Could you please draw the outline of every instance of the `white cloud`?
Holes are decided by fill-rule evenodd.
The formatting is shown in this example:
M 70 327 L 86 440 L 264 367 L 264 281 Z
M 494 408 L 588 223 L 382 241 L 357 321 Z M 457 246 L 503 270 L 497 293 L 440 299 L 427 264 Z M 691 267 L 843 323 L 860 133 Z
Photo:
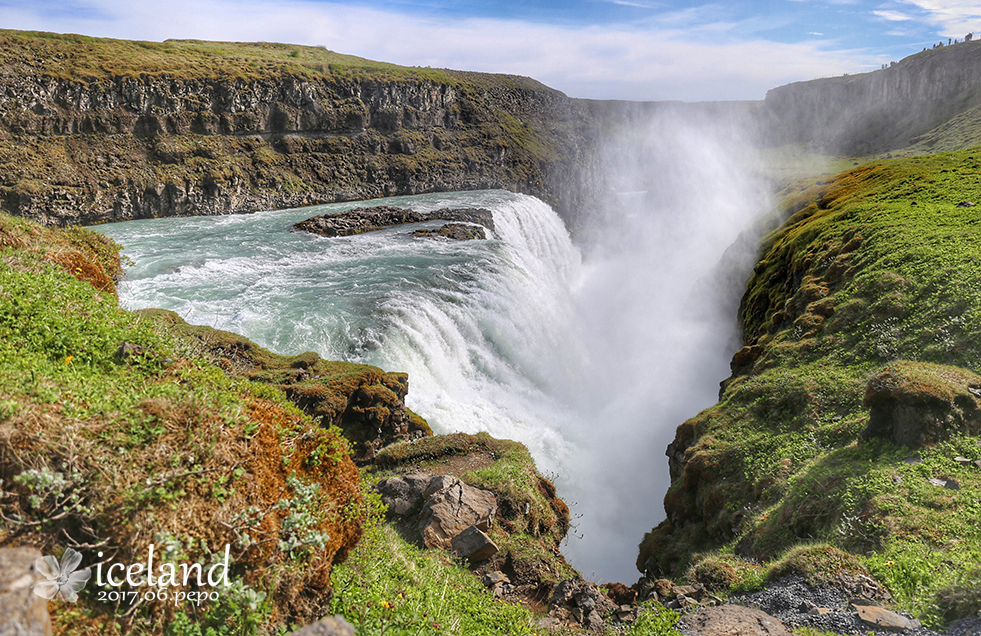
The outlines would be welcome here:
M 0 6 L 0 23 L 9 28 L 47 30 L 129 39 L 160 40 L 170 38 L 248 41 L 275 41 L 326 46 L 335 51 L 400 64 L 528 75 L 572 96 L 608 99 L 689 100 L 761 99 L 769 88 L 794 81 L 855 71 L 882 62 L 862 52 L 824 50 L 820 42 L 778 43 L 746 35 L 738 23 L 704 21 L 706 11 L 685 12 L 692 20 L 685 22 L 676 15 L 643 24 L 577 27 L 536 24 L 514 20 L 472 18 L 447 21 L 371 9 L 305 0 L 201 0 L 190 8 L 178 0 L 147 0 L 137 3 L 120 3 L 113 0 L 87 0 L 84 12 L 51 14 L 56 5 L 47 0 L 24 7 Z
M 981 4 L 976 0 L 903 0 L 904 4 L 913 5 L 927 14 L 923 17 L 925 21 L 938 27 L 943 35 L 950 37 L 960 37 L 969 32 L 981 30 Z
M 890 21 L 909 21 L 913 19 L 911 16 L 896 11 L 884 10 L 878 10 L 871 12 L 878 17 Z

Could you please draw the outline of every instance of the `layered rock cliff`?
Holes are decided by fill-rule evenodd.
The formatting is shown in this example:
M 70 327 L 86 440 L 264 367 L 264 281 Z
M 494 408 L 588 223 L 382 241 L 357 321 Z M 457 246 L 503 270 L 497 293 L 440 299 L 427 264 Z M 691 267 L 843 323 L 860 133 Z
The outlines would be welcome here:
M 764 108 L 764 121 L 776 143 L 810 142 L 827 151 L 858 156 L 904 148 L 926 140 L 931 132 L 958 116 L 966 115 L 976 122 L 979 114 L 974 112 L 981 104 L 981 41 L 970 41 L 923 51 L 874 72 L 793 83 L 767 91 Z M 978 143 L 977 133 L 971 133 L 971 139 Z M 929 143 L 921 150 L 930 151 Z
M 529 78 L 399 67 L 339 55 L 319 48 L 261 44 L 249 45 L 191 42 L 139 43 L 70 36 L 4 31 L 0 35 L 0 204 L 9 212 L 51 224 L 93 223 L 158 216 L 216 214 L 427 192 L 501 187 L 540 196 L 568 218 L 586 197 L 596 178 L 590 163 L 592 138 L 585 106 Z

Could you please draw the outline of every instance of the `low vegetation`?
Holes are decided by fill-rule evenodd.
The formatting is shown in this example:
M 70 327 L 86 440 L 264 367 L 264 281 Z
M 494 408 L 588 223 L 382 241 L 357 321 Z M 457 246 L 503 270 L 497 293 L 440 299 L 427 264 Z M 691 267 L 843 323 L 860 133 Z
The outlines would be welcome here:
M 652 574 L 679 574 L 694 563 L 693 576 L 708 563 L 743 561 L 773 577 L 791 570 L 823 581 L 867 571 L 893 595 L 898 607 L 916 613 L 932 626 L 977 612 L 976 565 L 981 557 L 981 533 L 975 521 L 981 512 L 981 423 L 976 417 L 981 365 L 981 239 L 981 180 L 981 165 L 973 150 L 868 164 L 834 177 L 792 183 L 783 191 L 786 223 L 766 238 L 741 308 L 746 347 L 733 358 L 733 376 L 724 384 L 720 403 L 680 426 L 675 442 L 674 480 L 664 502 L 672 519 L 647 535 L 638 564 Z M 743 575 L 723 578 L 733 588 L 761 583 L 754 567 L 743 567 Z

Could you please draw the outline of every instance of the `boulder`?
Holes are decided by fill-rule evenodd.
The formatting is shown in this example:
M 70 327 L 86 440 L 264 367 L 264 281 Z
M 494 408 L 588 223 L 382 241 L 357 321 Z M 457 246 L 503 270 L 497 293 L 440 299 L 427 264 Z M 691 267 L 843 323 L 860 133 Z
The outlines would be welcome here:
M 716 607 L 702 608 L 682 620 L 690 636 L 792 636 L 790 631 L 783 622 L 759 610 L 736 605 L 725 605 Z
M 455 483 L 434 493 L 426 500 L 420 516 L 419 528 L 425 545 L 430 548 L 452 549 L 451 540 L 470 526 L 493 519 L 497 509 L 497 498 L 492 492 L 478 489 L 457 481 Z
M 875 606 L 860 605 L 852 604 L 853 610 L 857 612 L 860 620 L 867 625 L 875 627 L 879 629 L 900 633 L 921 627 L 920 622 L 915 619 L 911 619 L 886 609 Z
M 496 554 L 499 550 L 498 546 L 482 531 L 476 525 L 472 525 L 451 539 L 451 546 L 456 554 L 461 557 L 466 558 L 471 562 L 478 562 L 488 559 Z
M 440 478 L 427 473 L 413 473 L 407 475 L 392 477 L 381 481 L 375 486 L 375 490 L 381 495 L 382 501 L 388 508 L 388 514 L 401 516 L 407 514 L 419 505 L 423 500 L 427 487 L 433 481 Z
M 0 636 L 50 636 L 52 632 L 51 622 L 45 599 L 33 593 L 32 586 L 40 577 L 34 566 L 36 560 L 42 558 L 42 554 L 35 548 L 0 548 L 0 618 Z

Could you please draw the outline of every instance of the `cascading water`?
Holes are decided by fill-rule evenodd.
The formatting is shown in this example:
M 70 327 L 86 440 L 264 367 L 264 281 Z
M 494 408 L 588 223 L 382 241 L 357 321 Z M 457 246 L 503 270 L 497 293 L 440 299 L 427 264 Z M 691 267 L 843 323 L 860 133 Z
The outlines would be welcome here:
M 491 241 L 449 242 L 413 237 L 404 226 L 352 237 L 327 238 L 290 230 L 293 223 L 317 214 L 373 204 L 340 204 L 249 215 L 136 221 L 98 228 L 124 245 L 133 262 L 119 291 L 128 308 L 159 307 L 175 310 L 189 322 L 238 332 L 275 351 L 292 354 L 312 349 L 327 359 L 345 359 L 410 373 L 409 407 L 426 417 L 437 432 L 484 432 L 526 443 L 542 471 L 554 474 L 561 494 L 572 506 L 579 526 L 565 551 L 586 576 L 630 582 L 638 576 L 633 563 L 640 538 L 663 516 L 661 500 L 668 484 L 664 451 L 677 425 L 713 401 L 731 351 L 732 298 L 715 291 L 692 295 L 759 206 L 758 193 L 719 147 L 704 143 L 693 153 L 681 137 L 662 140 L 677 160 L 664 164 L 672 179 L 656 179 L 645 195 L 624 196 L 615 214 L 595 214 L 580 252 L 556 214 L 536 198 L 499 191 L 440 194 L 388 199 L 384 203 L 425 211 L 446 207 L 483 207 L 493 210 L 497 232 Z

